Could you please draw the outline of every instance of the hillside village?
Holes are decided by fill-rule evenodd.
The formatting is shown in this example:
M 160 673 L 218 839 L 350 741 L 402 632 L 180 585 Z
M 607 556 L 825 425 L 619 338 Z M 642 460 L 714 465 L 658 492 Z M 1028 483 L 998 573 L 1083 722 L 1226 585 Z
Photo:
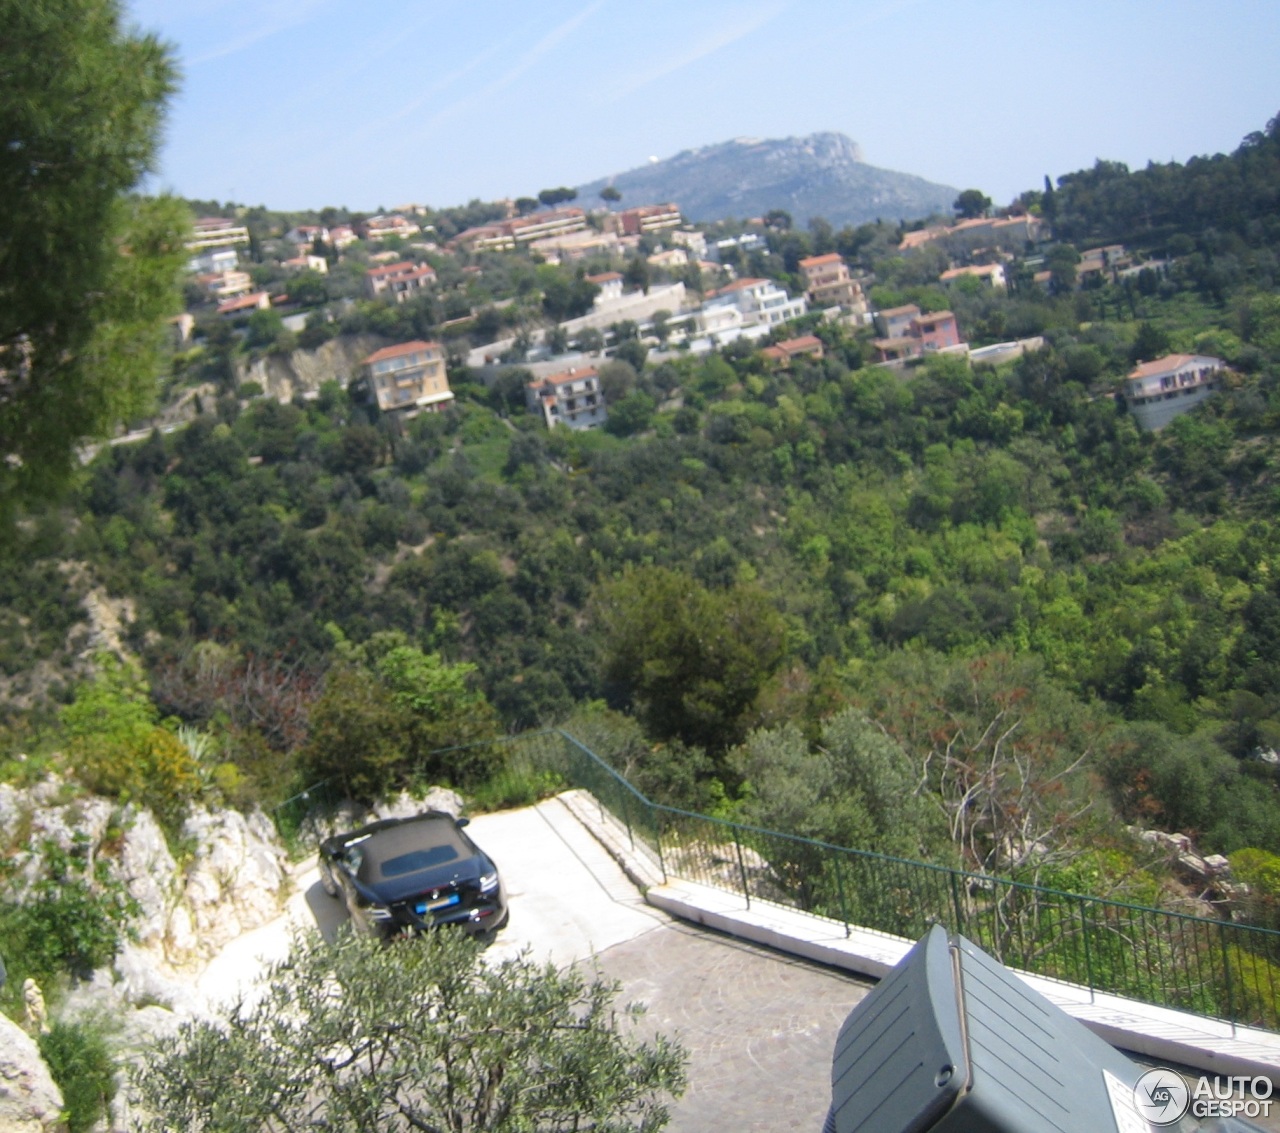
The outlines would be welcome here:
M 381 414 L 404 422 L 425 411 L 440 412 L 453 400 L 445 371 L 464 366 L 488 385 L 514 367 L 526 372 L 526 406 L 550 427 L 598 428 L 608 421 L 608 399 L 598 383 L 598 367 L 614 359 L 650 364 L 735 347 L 759 346 L 771 364 L 786 367 L 796 357 L 822 358 L 824 333 L 863 342 L 869 360 L 893 369 L 911 368 L 931 356 L 952 354 L 986 365 L 1007 362 L 1042 344 L 1038 336 L 995 342 L 986 326 L 961 327 L 954 311 L 910 304 L 877 307 L 869 296 L 878 281 L 871 269 L 824 247 L 802 256 L 791 249 L 791 217 L 781 214 L 733 225 L 690 225 L 676 203 L 586 209 L 525 199 L 494 204 L 502 217 L 446 235 L 425 221 L 431 210 L 415 205 L 342 223 L 288 223 L 288 218 L 257 216 L 252 234 L 239 208 L 196 220 L 190 241 L 188 309 L 175 323 L 180 346 L 201 349 L 215 324 L 224 324 L 256 354 L 279 354 L 317 344 L 351 326 L 413 336 L 374 351 L 341 379 L 364 391 Z M 1148 287 L 1170 269 L 1168 259 L 1130 254 L 1121 243 L 1068 249 L 1054 242 L 1049 224 L 1023 207 L 947 222 L 929 221 L 874 236 L 914 268 L 920 284 L 936 284 L 935 294 L 1060 294 L 1106 286 Z M 1110 395 L 1122 397 L 1143 429 L 1161 427 L 1219 387 L 1224 361 L 1209 357 L 1170 354 L 1143 360 Z M 509 280 L 509 261 L 546 267 L 551 290 L 539 289 L 534 279 Z M 368 304 L 410 307 L 393 319 Z M 829 231 L 814 244 L 835 244 Z
M 458 205 L 295 209 L 132 196 L 127 176 L 102 207 L 137 210 L 128 227 L 101 227 L 100 264 L 76 255 L 89 208 L 23 263 L 66 269 L 40 296 L 56 314 L 5 346 L 0 408 L 31 444 L 0 463 L 0 758 L 0 1128 L 17 1097 L 25 1133 L 166 1125 L 128 1110 L 143 1095 L 158 1107 L 201 1033 L 209 1059 L 276 1053 L 281 1034 L 240 1048 L 225 1040 L 254 1010 L 216 1014 L 210 987 L 247 964 L 237 942 L 261 930 L 288 956 L 289 914 L 334 930 L 348 917 L 380 939 L 454 923 L 488 946 L 511 920 L 573 935 L 575 961 L 596 949 L 596 928 L 555 883 L 533 898 L 523 829 L 497 864 L 460 835 L 465 822 L 518 815 L 543 826 L 550 802 L 573 828 L 542 832 L 581 864 L 588 820 L 610 831 L 609 882 L 575 881 L 626 908 L 637 987 L 715 1012 L 702 961 L 686 960 L 679 988 L 652 956 L 643 896 L 672 875 L 818 924 L 825 935 L 915 938 L 937 923 L 965 931 L 1005 964 L 1095 992 L 1256 1036 L 1280 1029 L 1280 441 L 1280 118 L 1227 154 L 1132 170 L 1103 160 L 997 205 L 975 188 L 914 219 L 873 219 L 878 199 L 849 203 L 849 223 L 787 212 L 800 190 L 752 216 L 691 221 L 689 202 L 641 196 L 650 166 L 579 189 Z M 365 820 L 417 819 L 425 806 L 474 876 L 431 885 L 383 901 L 362 865 L 414 871 L 442 845 L 375 860 Z M 635 1127 L 659 1128 L 684 1082 L 678 1050 L 578 1058 L 626 1095 L 635 1065 L 652 1069 Z M 675 158 L 693 187 L 705 155 L 775 155 L 791 171 L 815 148 L 861 182 L 861 152 L 839 134 L 777 144 L 747 138 Z M 329 988 L 370 970 L 398 995 L 402 950 L 347 952 L 278 1014 L 327 1009 Z M 564 1032 L 612 1042 L 622 1011 L 570 977 Z M 555 1012 L 521 1009 L 487 1030 L 496 1062 L 478 1096 L 491 1097 L 507 1068 L 509 1017 L 556 1025 Z M 351 1019 L 338 1014 L 309 1065 L 332 1085 Z M 520 969 L 470 951 L 465 986 L 491 988 Z M 614 1119 L 591 1077 L 576 1103 Z M 252 1104 L 277 1104 L 272 1067 Z M 272 968 L 280 987 L 307 966 Z

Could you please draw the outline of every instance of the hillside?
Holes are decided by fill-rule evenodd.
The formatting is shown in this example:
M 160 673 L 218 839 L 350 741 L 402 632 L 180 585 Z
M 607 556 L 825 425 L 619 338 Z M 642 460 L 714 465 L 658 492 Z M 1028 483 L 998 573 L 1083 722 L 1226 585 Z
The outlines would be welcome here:
M 959 191 L 907 174 L 878 168 L 864 162 L 858 145 L 842 133 L 822 132 L 798 138 L 774 139 L 741 138 L 680 153 L 670 158 L 578 187 L 580 197 L 591 200 L 609 183 L 622 193 L 622 206 L 675 201 L 689 219 L 704 222 L 761 215 L 771 209 L 786 209 L 800 224 L 817 215 L 838 226 L 884 220 L 914 219 L 938 212 L 949 213 Z
M 478 345 L 501 309 L 527 324 L 558 313 L 575 277 L 520 250 L 470 257 L 434 250 L 438 290 L 402 304 L 353 297 L 370 254 L 350 248 L 318 285 L 332 307 L 294 332 L 260 319 L 241 335 L 211 319 L 175 360 L 170 393 L 211 386 L 190 426 L 102 449 L 61 504 L 28 514 L 0 550 L 0 775 L 36 781 L 44 769 L 180 814 L 208 792 L 264 807 L 336 775 L 360 798 L 427 780 L 501 795 L 538 790 L 471 748 L 492 735 L 563 723 L 661 801 L 837 843 L 1154 903 L 1167 897 L 1126 825 L 1189 835 L 1201 850 L 1272 863 L 1280 852 L 1280 536 L 1273 520 L 1280 474 L 1280 302 L 1274 293 L 1275 229 L 1263 222 L 1280 127 L 1211 165 L 1219 192 L 1170 235 L 1099 204 L 1092 177 L 1070 175 L 1020 201 L 1064 228 L 1117 233 L 1151 248 L 1135 275 L 1076 280 L 1078 248 L 1063 242 L 1008 264 L 1009 290 L 935 282 L 951 259 L 938 247 L 903 252 L 891 224 L 838 232 L 770 229 L 750 270 L 793 285 L 797 263 L 834 242 L 879 308 L 949 309 L 972 346 L 1038 336 L 1044 347 L 998 369 L 937 353 L 906 372 L 871 365 L 874 330 L 808 315 L 777 334 L 815 333 L 824 353 L 780 366 L 747 341 L 704 356 L 629 337 L 600 372 L 610 411 L 602 431 L 548 431 L 526 409 L 522 370 L 485 383 L 455 361 L 450 412 L 389 423 L 337 380 L 283 404 L 251 370 L 327 344 L 335 357 L 358 358 L 357 334 Z M 1115 393 L 1135 363 L 1168 352 L 1213 354 L 1233 368 L 1217 396 L 1156 434 L 1138 430 Z M 84 678 L 108 600 L 119 622 L 113 639 L 138 662 Z M 1008 755 L 990 808 L 972 806 L 971 770 Z M 1160 171 L 1168 200 L 1186 199 L 1206 172 L 1196 163 Z M 1123 204 L 1152 176 L 1106 168 L 1107 198 Z M 582 266 L 634 270 L 621 255 Z M 1015 836 L 996 819 L 1031 816 Z M 1053 264 L 1046 289 L 1033 268 Z

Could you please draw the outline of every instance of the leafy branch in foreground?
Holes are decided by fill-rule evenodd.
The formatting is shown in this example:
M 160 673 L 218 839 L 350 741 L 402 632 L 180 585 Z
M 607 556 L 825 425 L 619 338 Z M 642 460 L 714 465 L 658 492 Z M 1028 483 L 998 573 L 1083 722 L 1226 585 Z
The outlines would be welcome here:
M 668 1123 L 665 1095 L 679 1096 L 685 1085 L 685 1052 L 662 1035 L 647 1043 L 623 1031 L 621 1015 L 635 1018 L 638 1008 L 615 1008 L 617 985 L 531 962 L 526 956 L 490 964 L 477 944 L 459 934 L 444 932 L 387 945 L 349 935 L 330 945 L 315 935 L 298 938 L 291 960 L 275 969 L 260 999 L 239 1005 L 225 1023 L 191 1022 L 174 1038 L 163 1041 L 134 1081 L 149 1116 L 142 1128 L 155 1131 L 180 1128 L 198 1133 L 254 1133 L 322 1128 L 353 1133 L 410 1130 L 457 1133 L 486 1131 L 654 1133 Z

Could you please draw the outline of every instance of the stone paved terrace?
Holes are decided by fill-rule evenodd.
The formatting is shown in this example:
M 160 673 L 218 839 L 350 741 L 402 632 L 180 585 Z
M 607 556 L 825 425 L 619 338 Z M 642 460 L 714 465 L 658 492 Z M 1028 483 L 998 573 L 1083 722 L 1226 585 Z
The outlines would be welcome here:
M 644 888 L 648 902 L 678 918 L 838 969 L 875 978 L 885 975 L 915 942 L 855 926 L 846 937 L 844 927 L 824 919 L 754 900 L 749 907 L 740 895 L 677 879 L 664 883 L 660 870 L 647 854 L 634 850 L 626 830 L 582 791 L 560 796 L 582 823 L 596 835 L 634 881 Z M 1280 1035 L 1146 1004 L 1054 980 L 1022 974 L 1029 984 L 1113 1045 L 1156 1061 L 1224 1075 L 1265 1075 L 1280 1084 Z
M 661 884 L 661 874 L 630 852 L 625 830 L 601 820 L 600 810 L 588 796 L 573 792 L 530 808 L 476 817 L 470 832 L 499 863 L 512 901 L 512 921 L 491 950 L 494 960 L 529 948 L 536 959 L 591 965 L 622 984 L 622 1001 L 648 1005 L 642 1027 L 676 1036 L 689 1051 L 689 1090 L 672 1108 L 671 1133 L 774 1133 L 793 1130 L 818 1133 L 829 1100 L 830 1062 L 839 1025 L 872 986 L 874 976 L 894 964 L 910 942 L 872 933 L 857 933 L 846 942 L 842 926 L 755 904 L 748 919 L 742 900 L 711 890 Z M 346 917 L 341 905 L 323 894 L 312 861 L 297 868 L 298 892 L 279 921 L 239 940 L 207 971 L 204 990 L 212 1001 L 243 994 L 268 961 L 286 956 L 294 925 L 315 925 L 330 937 Z M 1076 995 L 1075 1014 L 1095 1013 L 1094 1027 L 1131 1020 L 1134 1006 L 1158 1040 L 1162 1025 L 1176 1031 L 1189 1021 L 1198 1036 L 1219 1025 L 1126 1003 L 1088 1002 L 1088 993 L 1050 985 L 1052 997 Z M 1227 1045 L 1274 1068 L 1278 1036 L 1258 1035 L 1260 1050 L 1248 1051 L 1250 1036 L 1240 1033 Z M 1119 1046 L 1133 1050 L 1137 1031 L 1107 1034 Z M 1258 1125 L 1272 1133 L 1280 1133 L 1280 1108 Z M 1150 1057 L 1152 1064 L 1187 1063 L 1190 1058 Z M 698 924 L 721 918 L 731 934 Z M 803 958 L 817 948 L 818 960 Z

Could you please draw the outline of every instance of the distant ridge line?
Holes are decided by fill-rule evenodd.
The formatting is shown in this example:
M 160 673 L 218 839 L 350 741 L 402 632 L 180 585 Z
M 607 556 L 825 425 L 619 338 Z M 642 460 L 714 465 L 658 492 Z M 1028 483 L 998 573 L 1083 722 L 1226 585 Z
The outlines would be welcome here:
M 590 207 L 607 184 L 623 194 L 615 209 L 674 201 L 691 221 L 706 222 L 760 216 L 772 209 L 785 209 L 799 225 L 819 216 L 837 226 L 883 220 L 912 220 L 938 213 L 949 214 L 959 190 L 914 175 L 882 169 L 866 163 L 860 146 L 841 132 L 820 132 L 801 137 L 766 139 L 743 135 L 727 141 L 681 151 L 673 156 L 578 186 L 579 202 Z

